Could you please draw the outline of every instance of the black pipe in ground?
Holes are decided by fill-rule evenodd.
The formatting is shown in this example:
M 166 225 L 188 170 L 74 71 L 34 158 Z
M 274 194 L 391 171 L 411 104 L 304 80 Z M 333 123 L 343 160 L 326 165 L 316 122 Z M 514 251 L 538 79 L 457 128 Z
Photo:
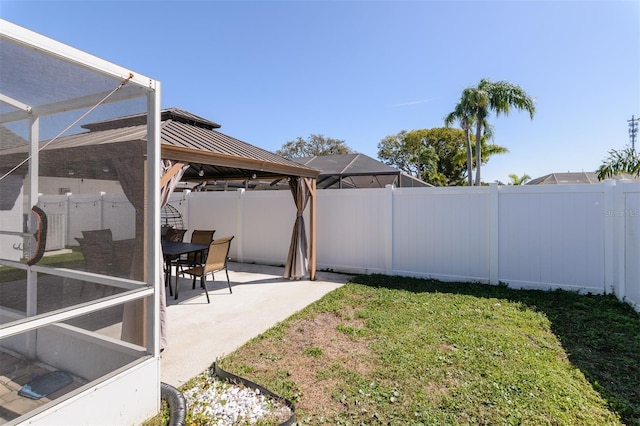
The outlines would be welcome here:
M 169 406 L 170 414 L 169 426 L 186 426 L 186 421 L 187 407 L 186 400 L 180 391 L 174 387 L 165 383 L 161 383 L 161 398 L 166 401 Z
M 279 401 L 286 405 L 291 410 L 291 414 L 290 418 L 278 426 L 289 426 L 295 424 L 296 420 L 295 411 L 295 407 L 290 401 L 251 381 L 223 370 L 215 362 L 211 372 L 217 377 L 228 382 L 238 384 L 255 389 L 258 389 L 261 393 Z M 186 426 L 186 421 L 187 407 L 186 400 L 180 391 L 174 387 L 165 383 L 161 383 L 161 398 L 166 401 L 169 406 L 170 414 L 169 426 Z

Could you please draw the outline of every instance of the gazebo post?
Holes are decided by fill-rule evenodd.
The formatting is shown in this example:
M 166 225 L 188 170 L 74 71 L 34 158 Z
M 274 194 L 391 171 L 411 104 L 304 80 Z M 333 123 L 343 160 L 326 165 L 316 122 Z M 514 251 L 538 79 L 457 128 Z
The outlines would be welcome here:
M 309 242 L 310 240 L 309 257 L 309 272 L 310 280 L 313 281 L 316 279 L 316 179 L 311 178 L 306 179 L 309 188 L 310 196 L 310 207 L 309 205 L 310 213 L 310 235 Z

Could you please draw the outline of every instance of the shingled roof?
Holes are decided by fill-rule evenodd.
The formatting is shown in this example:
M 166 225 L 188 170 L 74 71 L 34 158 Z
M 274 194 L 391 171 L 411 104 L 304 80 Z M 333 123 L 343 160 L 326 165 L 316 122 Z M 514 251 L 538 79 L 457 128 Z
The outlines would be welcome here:
M 600 183 L 595 172 L 565 172 L 561 173 L 553 173 L 533 179 L 527 182 L 527 185 L 556 185 L 579 184 L 587 184 Z M 626 174 L 620 174 L 611 178 L 616 180 L 625 179 L 637 180 L 630 175 Z
M 351 154 L 292 158 L 299 163 L 320 170 L 317 182 L 317 188 L 325 189 L 332 188 L 383 188 L 387 185 L 393 184 L 398 187 L 426 187 L 431 185 L 408 174 L 361 153 Z

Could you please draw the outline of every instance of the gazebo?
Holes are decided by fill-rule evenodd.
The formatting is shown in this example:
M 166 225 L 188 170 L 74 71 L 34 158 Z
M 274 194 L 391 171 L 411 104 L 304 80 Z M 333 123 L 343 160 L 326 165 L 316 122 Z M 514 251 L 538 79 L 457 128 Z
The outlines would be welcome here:
M 288 278 L 300 278 L 308 274 L 311 280 L 315 280 L 315 182 L 319 174 L 318 170 L 298 163 L 227 135 L 217 130 L 221 125 L 178 108 L 167 108 L 160 111 L 160 153 L 162 165 L 161 178 L 161 205 L 165 203 L 172 189 L 178 181 L 201 182 L 245 179 L 264 180 L 287 180 L 294 195 L 297 210 L 304 211 L 308 201 L 310 208 L 310 228 L 308 268 L 302 268 L 302 263 L 307 263 L 307 249 L 298 254 L 293 246 L 284 274 Z M 144 170 L 145 144 L 147 140 L 147 114 L 139 113 L 84 124 L 80 126 L 84 131 L 52 141 L 44 141 L 45 147 L 40 152 L 40 176 L 68 178 L 71 170 L 74 178 L 109 180 L 119 181 L 125 193 L 137 210 L 142 211 L 141 203 L 144 196 L 142 189 L 141 174 L 136 174 L 136 169 Z M 27 155 L 27 144 L 2 150 L 3 164 L 15 164 Z M 143 230 L 143 217 L 138 214 L 137 230 Z

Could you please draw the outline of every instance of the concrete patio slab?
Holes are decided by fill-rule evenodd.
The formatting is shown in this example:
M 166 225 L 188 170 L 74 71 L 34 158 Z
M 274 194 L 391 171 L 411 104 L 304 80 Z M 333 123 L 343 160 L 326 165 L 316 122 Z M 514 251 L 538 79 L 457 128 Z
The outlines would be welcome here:
M 193 291 L 190 278 L 179 278 L 179 297 L 177 301 L 167 293 L 167 311 L 168 345 L 161 355 L 161 381 L 177 388 L 206 370 L 217 359 L 233 351 L 251 339 L 347 282 L 351 276 L 336 273 L 318 272 L 316 281 L 283 279 L 284 268 L 260 265 L 229 262 L 229 275 L 234 293 L 229 293 L 224 272 L 215 273 L 215 283 L 208 277 L 207 285 L 211 301 L 209 305 L 198 281 Z

